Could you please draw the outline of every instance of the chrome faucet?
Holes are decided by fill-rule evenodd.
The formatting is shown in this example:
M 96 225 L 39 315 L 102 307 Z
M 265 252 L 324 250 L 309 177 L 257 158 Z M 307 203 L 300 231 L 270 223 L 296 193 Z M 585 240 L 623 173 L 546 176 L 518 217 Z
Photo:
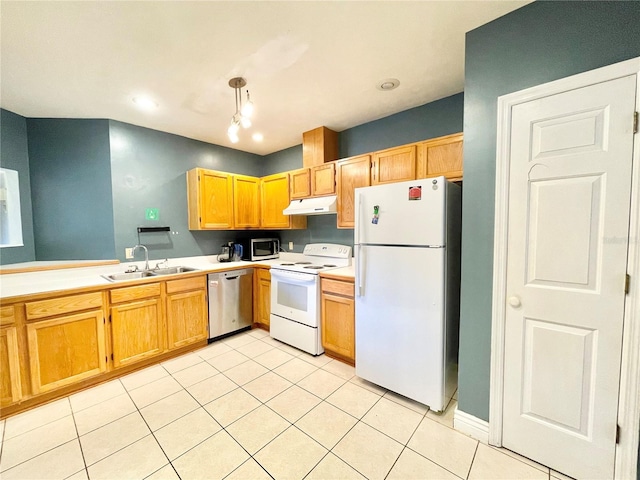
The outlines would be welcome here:
M 141 244 L 136 244 L 132 249 L 132 253 L 135 257 L 135 253 L 138 248 L 142 248 L 144 250 L 145 256 L 145 265 L 144 270 L 146 271 L 150 269 L 149 266 L 148 250 L 147 247 Z

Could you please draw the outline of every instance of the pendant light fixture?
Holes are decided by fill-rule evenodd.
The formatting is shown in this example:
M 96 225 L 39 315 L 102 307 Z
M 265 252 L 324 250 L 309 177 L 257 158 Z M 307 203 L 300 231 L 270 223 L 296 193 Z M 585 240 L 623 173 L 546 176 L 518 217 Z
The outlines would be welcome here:
M 240 140 L 238 134 L 241 127 L 245 129 L 251 127 L 251 122 L 250 118 L 253 112 L 254 108 L 253 102 L 250 99 L 249 91 L 246 92 L 247 96 L 245 104 L 242 104 L 242 93 L 241 89 L 246 86 L 246 80 L 241 77 L 233 77 L 229 82 L 229 86 L 234 89 L 236 110 L 233 116 L 227 133 L 229 138 L 232 143 L 236 143 Z

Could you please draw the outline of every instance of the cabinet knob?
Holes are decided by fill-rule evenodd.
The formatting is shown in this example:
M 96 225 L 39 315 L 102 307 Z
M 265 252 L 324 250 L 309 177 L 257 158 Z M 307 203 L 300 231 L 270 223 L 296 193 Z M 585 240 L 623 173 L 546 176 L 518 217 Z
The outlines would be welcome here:
M 517 308 L 521 306 L 521 301 L 519 297 L 517 296 L 510 296 L 508 300 L 509 303 L 512 307 Z

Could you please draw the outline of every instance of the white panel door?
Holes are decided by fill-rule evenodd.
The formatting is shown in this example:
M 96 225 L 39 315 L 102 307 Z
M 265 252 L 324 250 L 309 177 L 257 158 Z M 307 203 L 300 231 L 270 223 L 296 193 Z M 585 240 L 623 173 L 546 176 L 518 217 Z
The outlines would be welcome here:
M 428 245 L 441 246 L 445 244 L 445 217 L 446 179 L 442 177 L 433 178 L 366 187 L 356 189 L 355 200 L 356 215 L 354 239 L 354 244 L 409 245 Z M 377 205 L 378 217 L 375 224 L 373 220 Z
M 512 112 L 509 195 L 506 326 L 505 337 L 503 419 L 503 446 L 576 478 L 613 478 L 625 293 L 624 289 L 628 243 L 633 136 L 632 121 L 635 102 L 636 76 L 630 76 L 517 105 Z
M 374 246 L 358 246 L 357 261 L 355 320 L 356 324 L 356 375 L 407 397 L 428 405 L 438 411 L 443 410 L 444 396 L 444 270 L 445 250 L 441 248 L 421 248 Z

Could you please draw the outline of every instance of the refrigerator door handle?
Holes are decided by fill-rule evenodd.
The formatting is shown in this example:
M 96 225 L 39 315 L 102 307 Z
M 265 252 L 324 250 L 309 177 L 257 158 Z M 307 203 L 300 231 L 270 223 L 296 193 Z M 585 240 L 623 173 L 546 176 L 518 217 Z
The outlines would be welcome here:
M 363 262 L 361 253 L 362 247 L 361 245 L 355 245 L 357 250 L 356 257 L 356 276 L 357 294 L 358 298 L 363 296 L 362 273 Z

